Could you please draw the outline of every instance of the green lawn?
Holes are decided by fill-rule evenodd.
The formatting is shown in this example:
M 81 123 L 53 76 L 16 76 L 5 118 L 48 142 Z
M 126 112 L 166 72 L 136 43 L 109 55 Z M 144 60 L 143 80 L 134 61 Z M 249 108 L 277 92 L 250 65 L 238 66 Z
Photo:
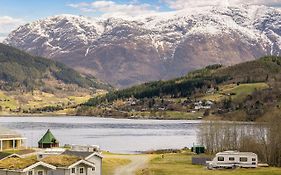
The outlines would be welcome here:
M 11 114 L 10 110 L 14 110 L 20 108 L 24 110 L 40 108 L 47 106 L 55 106 L 60 105 L 65 107 L 67 106 L 71 106 L 83 103 L 90 99 L 91 95 L 84 93 L 86 94 L 74 96 L 70 96 L 58 94 L 53 94 L 37 91 L 21 94 L 23 93 L 17 92 L 8 92 L 0 91 L 0 105 L 1 109 L 0 111 L 0 115 L 6 115 Z M 61 111 L 61 113 L 68 113 L 68 111 Z
M 191 175 L 281 175 L 281 168 L 266 168 L 246 169 L 224 170 L 207 170 L 206 167 L 202 166 L 192 165 L 191 162 L 191 155 L 187 153 L 181 153 L 177 154 L 165 154 L 163 159 L 161 155 L 155 155 L 155 158 L 152 159 L 147 169 L 141 170 L 138 171 L 137 175 Z
M 11 109 L 15 109 L 19 106 L 16 100 L 10 97 L 4 93 L 5 92 L 0 91 L 0 106 L 2 107 L 2 111 L 9 111 Z
M 232 96 L 232 100 L 238 101 L 242 101 L 248 95 L 252 94 L 255 90 L 260 90 L 265 89 L 270 87 L 265 83 L 252 83 L 250 84 L 243 84 L 237 85 L 235 84 L 225 85 L 218 88 L 221 89 L 217 93 L 205 96 L 203 99 L 217 101 L 219 101 L 227 97 L 226 94 L 230 94 L 232 93 L 236 94 Z

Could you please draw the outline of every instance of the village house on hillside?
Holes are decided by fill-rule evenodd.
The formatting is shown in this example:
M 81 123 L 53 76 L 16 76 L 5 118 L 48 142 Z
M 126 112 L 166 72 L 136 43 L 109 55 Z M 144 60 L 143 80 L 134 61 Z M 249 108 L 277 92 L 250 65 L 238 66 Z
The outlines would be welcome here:
M 50 129 L 48 129 L 44 136 L 39 140 L 38 144 L 38 148 L 48 148 L 59 147 L 59 142 L 54 136 L 51 132 Z
M 24 142 L 27 139 L 23 137 L 18 133 L 14 131 L 12 131 L 6 128 L 0 127 L 0 151 L 9 150 L 25 148 L 24 146 L 23 148 Z

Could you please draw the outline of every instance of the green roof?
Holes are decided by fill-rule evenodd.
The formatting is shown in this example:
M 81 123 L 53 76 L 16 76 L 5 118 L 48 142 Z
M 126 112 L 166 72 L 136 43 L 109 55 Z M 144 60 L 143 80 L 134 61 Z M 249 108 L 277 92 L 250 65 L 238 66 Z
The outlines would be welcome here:
M 45 134 L 39 141 L 38 143 L 41 144 L 45 144 L 58 143 L 57 139 L 56 139 L 49 129 L 48 130 Z

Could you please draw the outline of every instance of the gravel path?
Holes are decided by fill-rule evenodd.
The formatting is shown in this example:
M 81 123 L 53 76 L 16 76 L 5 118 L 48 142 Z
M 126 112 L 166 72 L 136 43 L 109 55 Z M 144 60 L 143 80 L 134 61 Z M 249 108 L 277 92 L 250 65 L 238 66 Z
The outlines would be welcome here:
M 109 157 L 111 158 L 126 159 L 130 160 L 131 162 L 128 164 L 124 166 L 122 166 L 116 169 L 114 175 L 135 175 L 136 171 L 144 168 L 148 165 L 150 158 L 148 155 L 110 155 Z

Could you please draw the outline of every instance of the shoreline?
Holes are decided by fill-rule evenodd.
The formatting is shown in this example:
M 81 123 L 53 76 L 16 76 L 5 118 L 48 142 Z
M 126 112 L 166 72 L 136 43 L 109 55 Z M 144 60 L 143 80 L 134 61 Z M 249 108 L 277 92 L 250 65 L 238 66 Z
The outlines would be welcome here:
M 59 114 L 17 114 L 6 114 L 4 115 L 0 115 L 0 118 L 4 118 L 21 117 L 57 117 L 70 117 L 68 118 L 75 117 L 81 117 L 81 118 L 85 117 L 89 117 L 105 119 L 118 119 L 135 120 L 172 120 L 176 121 L 183 120 L 191 121 L 192 120 L 201 121 L 205 119 L 194 119 L 186 118 L 188 119 L 180 118 L 171 118 L 153 117 L 146 116 L 144 117 L 122 117 L 114 116 L 106 117 L 96 116 L 78 115 Z

